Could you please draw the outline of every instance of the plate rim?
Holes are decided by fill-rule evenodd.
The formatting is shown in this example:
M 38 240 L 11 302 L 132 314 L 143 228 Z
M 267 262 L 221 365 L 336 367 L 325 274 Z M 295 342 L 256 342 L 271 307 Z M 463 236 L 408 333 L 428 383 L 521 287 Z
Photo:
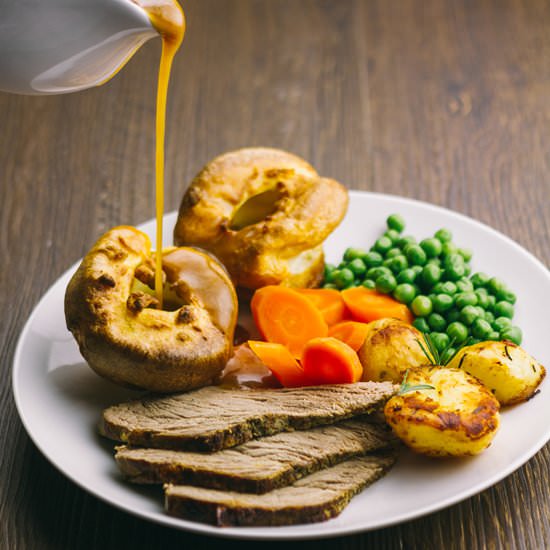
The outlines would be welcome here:
M 447 498 L 415 510 L 373 525 L 336 526 L 330 532 L 298 533 L 279 531 L 277 527 L 235 527 L 223 528 L 172 517 L 168 515 L 133 508 L 120 502 L 114 501 L 93 487 L 88 486 L 73 473 L 62 469 L 37 440 L 24 411 L 17 382 L 17 374 L 22 367 L 20 358 L 30 329 L 42 303 L 52 293 L 58 282 L 76 270 L 82 259 L 80 258 L 58 276 L 34 306 L 19 335 L 12 361 L 11 375 L 12 379 L 11 385 L 17 412 L 28 436 L 44 457 L 63 475 L 83 490 L 104 502 L 122 511 L 154 523 L 190 532 L 224 539 L 261 540 L 311 540 L 351 535 L 385 528 L 422 517 L 449 507 L 484 491 L 509 476 L 536 455 L 550 441 L 550 424 L 545 433 L 526 451 L 520 454 L 516 459 L 482 483 L 476 485 Z M 471 217 L 443 206 L 417 199 L 391 194 L 358 190 L 348 190 L 350 197 L 374 197 L 385 200 L 395 200 L 433 210 L 474 225 L 511 245 L 517 251 L 528 258 L 544 271 L 550 283 L 550 271 L 537 257 L 510 237 L 482 222 Z M 173 216 L 177 215 L 177 211 L 171 211 L 164 214 L 163 219 L 164 223 Z M 153 217 L 135 226 L 140 229 L 154 222 Z

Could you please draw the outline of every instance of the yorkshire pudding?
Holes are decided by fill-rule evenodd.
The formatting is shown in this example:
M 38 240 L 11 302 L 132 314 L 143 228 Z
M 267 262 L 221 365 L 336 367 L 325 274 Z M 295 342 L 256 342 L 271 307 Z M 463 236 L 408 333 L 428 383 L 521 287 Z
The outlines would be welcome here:
M 196 245 L 212 252 L 224 263 L 236 285 L 252 289 L 273 284 L 302 287 L 313 286 L 319 283 L 323 275 L 324 259 L 322 243 L 341 221 L 347 209 L 348 198 L 346 189 L 335 180 L 321 177 L 305 160 L 284 151 L 265 148 L 249 148 L 227 153 L 209 162 L 194 179 L 183 198 L 174 232 L 174 242 L 178 245 Z
M 237 300 L 235 290 L 227 273 L 221 264 L 207 253 L 190 248 L 172 248 L 163 251 L 163 269 L 165 277 L 164 296 L 165 309 L 156 309 L 158 302 L 152 290 L 154 274 L 151 244 L 148 236 L 132 227 L 122 226 L 111 230 L 101 237 L 85 257 L 67 287 L 65 298 L 65 311 L 67 326 L 77 341 L 82 355 L 97 373 L 119 384 L 161 392 L 182 391 L 207 385 L 221 372 L 232 352 L 232 340 L 237 318 Z

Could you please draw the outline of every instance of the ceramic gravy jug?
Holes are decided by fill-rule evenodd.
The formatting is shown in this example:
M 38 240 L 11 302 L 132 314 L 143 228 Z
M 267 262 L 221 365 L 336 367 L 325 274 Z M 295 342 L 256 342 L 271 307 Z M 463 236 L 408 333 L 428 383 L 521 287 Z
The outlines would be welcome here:
M 0 0 L 0 90 L 25 94 L 58 94 L 76 91 L 102 84 L 116 73 L 145 41 L 158 35 L 145 11 L 132 0 Z

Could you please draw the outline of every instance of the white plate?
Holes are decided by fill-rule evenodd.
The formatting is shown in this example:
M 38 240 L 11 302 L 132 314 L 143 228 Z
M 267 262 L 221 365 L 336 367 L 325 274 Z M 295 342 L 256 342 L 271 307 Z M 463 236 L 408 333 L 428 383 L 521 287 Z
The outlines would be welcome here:
M 205 534 L 237 538 L 290 539 L 324 537 L 348 534 L 383 527 L 412 519 L 448 506 L 479 492 L 504 478 L 532 457 L 550 439 L 550 405 L 548 376 L 541 388 L 541 394 L 526 403 L 503 412 L 500 430 L 490 448 L 478 457 L 458 460 L 432 460 L 404 452 L 395 468 L 387 476 L 356 497 L 338 518 L 323 523 L 277 528 L 218 528 L 172 518 L 163 513 L 161 490 L 155 487 L 144 488 L 126 483 L 120 477 L 112 457 L 113 443 L 96 435 L 95 426 L 103 408 L 135 395 L 130 391 L 119 388 L 97 377 L 84 363 L 70 333 L 66 330 L 63 309 L 64 290 L 76 266 L 72 266 L 46 293 L 29 319 L 21 335 L 14 359 L 13 386 L 18 411 L 29 435 L 47 458 L 70 479 L 99 498 L 131 513 L 165 525 Z M 514 242 L 486 226 L 453 212 L 427 204 L 402 198 L 368 193 L 352 192 L 349 211 L 343 223 L 326 243 L 327 261 L 338 262 L 346 246 L 369 246 L 384 230 L 386 217 L 393 212 L 400 212 L 408 222 L 406 232 L 420 238 L 429 236 L 442 226 L 452 230 L 455 242 L 474 251 L 473 268 L 503 278 L 518 295 L 515 321 L 525 331 L 523 346 L 543 364 L 550 367 L 550 349 L 548 345 L 547 318 L 550 307 L 550 274 L 540 262 Z M 166 245 L 170 240 L 175 218 L 174 212 L 165 216 Z M 141 226 L 149 234 L 154 234 L 154 222 Z

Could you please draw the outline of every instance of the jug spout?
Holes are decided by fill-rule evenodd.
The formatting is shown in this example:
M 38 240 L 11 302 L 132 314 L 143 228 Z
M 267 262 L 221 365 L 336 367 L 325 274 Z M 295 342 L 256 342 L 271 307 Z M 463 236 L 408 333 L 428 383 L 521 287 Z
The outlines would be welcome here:
M 72 92 L 100 85 L 114 76 L 144 42 L 158 35 L 147 13 L 132 0 L 26 0 L 4 0 L 0 12 L 0 90 L 25 94 L 58 94 Z

